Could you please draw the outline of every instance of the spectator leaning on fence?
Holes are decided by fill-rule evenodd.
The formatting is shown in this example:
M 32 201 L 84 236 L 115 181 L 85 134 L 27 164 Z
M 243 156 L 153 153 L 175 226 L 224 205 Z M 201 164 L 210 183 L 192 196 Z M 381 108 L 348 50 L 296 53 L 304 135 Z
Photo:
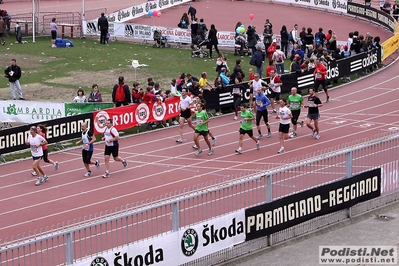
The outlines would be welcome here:
M 112 95 L 112 102 L 114 102 L 116 107 L 123 105 L 125 106 L 130 104 L 131 102 L 131 95 L 130 90 L 128 85 L 124 83 L 124 77 L 122 76 L 121 75 L 118 79 L 118 84 L 115 84 L 113 88 Z
M 75 103 L 83 103 L 87 102 L 87 100 L 85 96 L 84 95 L 84 91 L 82 89 L 78 89 L 77 94 L 77 95 L 73 100 L 72 102 Z
M 5 45 L 5 41 L 4 37 L 5 33 L 5 28 L 4 21 L 2 16 L 0 16 L 0 32 L 1 44 L 4 45 Z
M 103 101 L 102 98 L 101 92 L 99 91 L 98 86 L 97 84 L 93 84 L 92 87 L 92 91 L 89 96 L 88 98 L 88 102 L 101 102 Z

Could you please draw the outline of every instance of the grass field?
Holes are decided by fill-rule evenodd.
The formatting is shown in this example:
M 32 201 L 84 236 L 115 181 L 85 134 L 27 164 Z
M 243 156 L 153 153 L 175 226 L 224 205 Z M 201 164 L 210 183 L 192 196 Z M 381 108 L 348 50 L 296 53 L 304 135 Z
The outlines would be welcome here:
M 98 41 L 90 39 L 73 39 L 74 48 L 50 48 L 50 38 L 38 38 L 35 43 L 16 44 L 10 42 L 15 40 L 10 35 L 5 46 L 0 46 L 0 51 L 2 55 L 2 69 L 6 68 L 12 58 L 17 59 L 17 64 L 22 68 L 23 74 L 20 81 L 25 95 L 28 100 L 48 100 L 64 102 L 71 101 L 74 97 L 78 88 L 83 88 L 87 95 L 91 90 L 92 83 L 97 83 L 106 100 L 110 101 L 110 93 L 119 76 L 124 76 L 127 83 L 130 87 L 135 80 L 145 85 L 148 77 L 152 77 L 161 84 L 161 88 L 168 89 L 172 78 L 178 78 L 184 72 L 199 77 L 202 71 L 208 72 L 208 80 L 213 82 L 216 77 L 215 66 L 215 60 L 192 58 L 190 49 L 161 48 L 154 48 L 150 45 L 144 45 L 119 41 L 111 42 L 108 46 L 100 44 Z M 0 99 L 11 99 L 7 79 L 4 78 L 0 86 Z M 230 66 L 234 68 L 235 56 L 227 51 L 226 56 L 229 60 Z M 144 66 L 134 69 L 131 64 L 134 59 Z M 248 65 L 249 59 L 245 60 Z

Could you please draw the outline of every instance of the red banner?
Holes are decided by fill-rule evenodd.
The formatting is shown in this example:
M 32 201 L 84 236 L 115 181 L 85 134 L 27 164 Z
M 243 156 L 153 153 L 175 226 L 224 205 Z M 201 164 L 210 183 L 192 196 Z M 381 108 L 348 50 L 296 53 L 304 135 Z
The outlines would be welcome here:
M 94 112 L 94 134 L 102 134 L 106 129 L 105 122 L 109 119 L 113 119 L 114 127 L 118 130 L 128 129 L 139 125 L 151 122 L 158 122 L 167 120 L 180 115 L 179 108 L 180 97 L 173 97 L 164 101 L 166 102 L 159 103 L 155 102 L 150 104 L 143 103 L 103 110 Z

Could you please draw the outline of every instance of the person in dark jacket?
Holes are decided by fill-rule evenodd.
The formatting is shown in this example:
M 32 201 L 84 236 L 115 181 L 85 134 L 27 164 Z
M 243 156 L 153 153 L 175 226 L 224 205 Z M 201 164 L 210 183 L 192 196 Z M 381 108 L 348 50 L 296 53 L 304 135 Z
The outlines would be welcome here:
M 281 40 L 281 52 L 282 50 L 287 58 L 288 47 L 289 35 L 289 34 L 285 25 L 283 25 L 281 31 L 280 30 Z
M 250 25 L 247 29 L 247 37 L 248 47 L 252 49 L 252 54 L 255 53 L 256 49 L 257 40 L 256 36 L 255 27 Z
M 195 8 L 191 5 L 189 5 L 188 12 L 187 14 L 191 16 L 191 20 L 194 21 L 196 17 L 196 12 L 197 12 Z
M 258 74 L 261 79 L 262 77 L 262 69 L 263 63 L 265 59 L 265 56 L 262 51 L 262 46 L 258 46 L 256 50 L 253 54 L 251 58 L 250 64 L 256 66 L 256 71 Z
M 190 27 L 191 27 L 191 41 L 192 41 L 191 45 L 191 49 L 194 49 L 194 45 L 198 44 L 197 43 L 196 36 L 197 38 L 197 31 L 199 23 L 198 25 L 197 20 L 199 19 L 195 18 L 193 21 L 192 19 L 192 23 Z
M 190 26 L 188 15 L 187 13 L 183 13 L 183 14 L 178 25 L 179 28 L 188 29 L 189 24 Z
M 108 21 L 108 19 L 106 18 L 104 13 L 101 13 L 101 17 L 98 20 L 98 26 L 97 24 L 98 29 L 100 32 L 100 43 L 102 44 L 106 44 L 106 38 L 108 31 L 109 26 Z
M 5 73 L 5 77 L 9 79 L 10 88 L 13 100 L 16 100 L 16 98 L 14 90 L 15 86 L 17 88 L 18 94 L 20 100 L 25 100 L 22 93 L 21 86 L 19 80 L 21 77 L 21 69 L 16 63 L 16 59 L 12 59 L 11 61 L 11 65 L 7 67 L 7 69 L 3 72 Z
M 125 106 L 130 104 L 131 102 L 131 95 L 130 90 L 128 85 L 124 83 L 124 77 L 122 76 L 121 75 L 118 79 L 118 84 L 115 84 L 113 88 L 112 95 L 112 102 L 114 102 L 116 107 L 123 105 Z M 117 90 L 119 87 L 120 84 L 121 86 L 122 84 L 123 88 L 125 99 L 124 101 L 116 101 L 116 96 Z
M 218 44 L 217 31 L 214 24 L 211 24 L 211 26 L 208 34 L 209 44 L 208 42 L 209 54 L 209 58 L 212 58 L 212 47 L 214 47 L 216 52 L 219 54 Z
M 233 72 L 230 76 L 230 84 L 234 84 L 235 82 L 235 78 L 237 78 L 241 81 L 240 82 L 245 78 L 245 75 L 243 71 L 242 72 L 241 64 L 242 60 L 240 59 L 236 59 L 236 64 L 234 68 Z

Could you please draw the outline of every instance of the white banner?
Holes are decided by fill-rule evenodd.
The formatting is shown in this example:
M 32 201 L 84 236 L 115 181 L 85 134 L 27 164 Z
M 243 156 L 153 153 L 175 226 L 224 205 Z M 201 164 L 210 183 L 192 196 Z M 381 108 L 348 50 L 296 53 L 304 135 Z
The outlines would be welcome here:
M 228 248 L 245 241 L 245 210 L 240 210 L 233 213 L 188 227 L 179 230 L 180 251 L 179 254 L 179 264 L 183 264 L 208 255 L 216 252 L 220 250 Z
M 157 10 L 157 11 L 166 9 L 175 6 L 180 5 L 183 3 L 189 2 L 192 0 L 158 0 L 156 1 L 150 1 L 137 5 L 129 7 L 110 14 L 108 14 L 108 18 L 109 22 L 124 22 L 147 15 L 150 10 Z
M 191 30 L 187 29 L 175 28 L 165 28 L 161 29 L 162 36 L 166 36 L 169 42 L 182 43 L 191 43 Z M 160 29 L 159 26 L 158 29 Z
M 11 122 L 30 123 L 34 123 L 49 120 L 65 117 L 65 110 L 64 103 L 45 102 L 27 101 L 15 101 L 12 100 L 8 101 L 0 101 L 0 122 Z
M 218 42 L 218 46 L 223 46 L 234 47 L 235 45 L 235 32 L 220 31 L 219 30 L 217 34 Z
M 282 2 L 297 5 L 301 5 L 309 7 L 313 7 L 321 9 L 326 9 L 337 12 L 343 13 L 347 13 L 347 0 L 278 0 L 278 2 Z
M 127 246 L 119 247 L 99 254 L 95 257 L 83 259 L 74 263 L 73 266 L 110 265 L 180 265 L 207 255 L 243 242 L 245 241 L 245 210 L 240 210 L 233 213 L 217 218 L 189 227 L 181 229 L 177 232 L 163 234 L 163 235 L 131 244 Z
M 178 232 L 165 234 L 161 236 L 138 242 L 125 246 L 113 249 L 100 254 L 96 257 L 85 259 L 78 261 L 73 264 L 75 266 L 107 265 L 174 265 L 179 265 L 178 258 L 176 254 L 179 248 Z

